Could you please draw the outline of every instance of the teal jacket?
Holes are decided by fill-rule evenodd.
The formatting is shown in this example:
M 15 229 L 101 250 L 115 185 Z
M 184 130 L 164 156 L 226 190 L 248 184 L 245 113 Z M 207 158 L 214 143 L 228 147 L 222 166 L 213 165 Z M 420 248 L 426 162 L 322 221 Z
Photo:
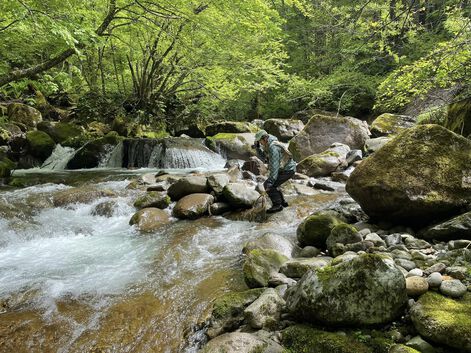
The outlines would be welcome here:
M 283 157 L 284 149 L 279 145 L 272 143 L 279 140 L 275 136 L 269 135 L 268 142 L 267 151 L 264 149 L 257 149 L 260 158 L 265 161 L 268 158 L 268 167 L 269 171 L 268 182 L 274 184 L 278 176 L 280 169 L 280 165 Z M 296 162 L 291 158 L 281 170 L 285 172 L 295 172 L 296 168 Z

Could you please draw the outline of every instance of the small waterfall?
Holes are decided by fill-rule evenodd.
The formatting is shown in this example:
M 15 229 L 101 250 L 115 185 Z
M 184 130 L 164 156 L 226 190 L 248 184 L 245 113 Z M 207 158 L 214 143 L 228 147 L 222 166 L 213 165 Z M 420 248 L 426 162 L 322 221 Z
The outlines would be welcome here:
M 122 141 L 116 145 L 116 146 L 112 148 L 105 154 L 100 162 L 98 167 L 115 168 L 121 168 L 123 163 L 123 153 L 124 149 Z
M 76 151 L 70 147 L 63 147 L 59 144 L 57 144 L 51 155 L 47 159 L 42 165 L 40 169 L 53 170 L 64 170 L 66 167 L 68 162 L 74 155 Z
M 214 169 L 222 169 L 226 161 L 222 156 L 210 150 L 202 144 L 201 139 L 183 138 L 169 138 L 165 139 L 133 139 L 125 140 L 123 146 L 124 151 L 123 166 L 133 168 L 146 168 L 144 167 L 167 169 L 189 169 L 193 168 Z

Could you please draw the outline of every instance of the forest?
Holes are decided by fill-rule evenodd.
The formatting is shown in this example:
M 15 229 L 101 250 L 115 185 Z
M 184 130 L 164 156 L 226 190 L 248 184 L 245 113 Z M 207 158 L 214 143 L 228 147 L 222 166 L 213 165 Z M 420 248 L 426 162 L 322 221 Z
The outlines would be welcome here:
M 411 111 L 416 116 L 469 96 L 471 77 L 471 7 L 468 0 L 373 0 L 355 1 L 333 0 L 210 0 L 203 2 L 176 0 L 129 0 L 65 1 L 5 0 L 0 3 L 0 101 L 21 101 L 34 105 L 42 105 L 37 93 L 53 105 L 65 98 L 74 106 L 75 117 L 82 121 L 96 120 L 108 123 L 118 116 L 124 116 L 143 124 L 151 124 L 173 133 L 188 122 L 208 123 L 219 120 L 246 120 L 290 117 L 299 112 L 320 109 L 365 119 L 381 113 Z

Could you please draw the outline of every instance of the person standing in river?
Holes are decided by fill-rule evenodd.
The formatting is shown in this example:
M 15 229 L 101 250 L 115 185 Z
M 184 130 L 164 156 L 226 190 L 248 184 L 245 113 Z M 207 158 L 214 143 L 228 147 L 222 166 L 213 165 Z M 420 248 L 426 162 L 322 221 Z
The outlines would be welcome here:
M 268 161 L 268 165 L 269 173 L 268 178 L 263 184 L 266 191 L 272 202 L 272 207 L 266 211 L 269 213 L 274 213 L 283 210 L 283 207 L 287 207 L 288 203 L 284 200 L 284 194 L 277 188 L 294 176 L 296 168 L 296 163 L 293 159 L 291 154 L 284 145 L 280 143 L 276 137 L 269 134 L 264 130 L 256 132 L 255 139 L 255 145 L 257 153 L 264 162 Z

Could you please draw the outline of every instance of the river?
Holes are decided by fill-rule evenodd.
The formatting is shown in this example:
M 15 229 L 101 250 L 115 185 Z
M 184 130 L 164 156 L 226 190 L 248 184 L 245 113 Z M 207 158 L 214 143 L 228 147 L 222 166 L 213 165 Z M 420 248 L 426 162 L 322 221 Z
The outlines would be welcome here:
M 228 220 L 222 217 L 208 217 L 193 221 L 179 221 L 174 218 L 170 225 L 152 234 L 140 235 L 128 222 L 135 210 L 133 203 L 141 191 L 125 189 L 133 178 L 155 170 L 96 169 L 77 171 L 18 171 L 14 176 L 33 186 L 17 189 L 6 187 L 0 188 L 0 352 L 160 352 L 196 352 L 202 336 L 196 329 L 196 324 L 207 318 L 213 299 L 228 291 L 246 289 L 240 269 L 242 261 L 241 249 L 245 243 L 269 231 L 294 239 L 297 225 L 306 215 L 335 201 L 338 195 L 316 191 L 312 196 L 292 196 L 288 199 L 294 205 L 265 223 L 256 223 Z M 55 208 L 51 200 L 54 193 L 68 188 L 89 185 L 113 191 L 116 196 L 100 198 L 88 204 L 77 204 Z M 112 209 L 109 216 L 96 214 L 96 205 L 111 201 Z M 189 170 L 172 170 L 171 173 L 185 173 Z

